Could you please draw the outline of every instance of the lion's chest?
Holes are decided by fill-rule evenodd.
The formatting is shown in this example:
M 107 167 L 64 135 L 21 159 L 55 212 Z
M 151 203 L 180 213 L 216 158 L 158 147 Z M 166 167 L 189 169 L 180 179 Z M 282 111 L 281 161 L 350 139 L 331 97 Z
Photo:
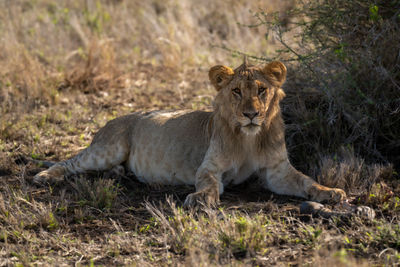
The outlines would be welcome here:
M 256 158 L 249 158 L 240 163 L 241 164 L 234 163 L 231 169 L 226 172 L 222 175 L 222 182 L 225 186 L 231 184 L 235 184 L 233 185 L 239 184 L 243 182 L 249 178 L 249 177 L 260 169 L 261 165 L 258 159 Z

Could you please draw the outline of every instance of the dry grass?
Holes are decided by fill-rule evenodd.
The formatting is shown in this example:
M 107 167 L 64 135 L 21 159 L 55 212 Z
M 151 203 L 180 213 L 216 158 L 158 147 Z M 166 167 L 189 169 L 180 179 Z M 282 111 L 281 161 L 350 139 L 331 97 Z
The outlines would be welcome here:
M 372 206 L 378 213 L 374 221 L 359 219 L 344 221 L 334 218 L 326 220 L 301 216 L 298 209 L 301 199 L 275 195 L 250 182 L 226 190 L 219 209 L 194 212 L 182 209 L 181 205 L 187 194 L 193 191 L 192 187 L 154 187 L 139 183 L 133 176 L 116 178 L 114 174 L 97 173 L 73 177 L 52 187 L 38 187 L 32 184 L 32 176 L 43 168 L 32 163 L 26 158 L 61 160 L 71 156 L 90 143 L 94 133 L 110 119 L 136 110 L 178 108 L 209 110 L 215 93 L 207 79 L 208 68 L 217 63 L 235 65 L 242 60 L 215 46 L 223 46 L 272 58 L 276 45 L 276 41 L 264 39 L 267 29 L 242 27 L 236 23 L 251 24 L 256 22 L 248 10 L 280 11 L 284 23 L 289 23 L 284 11 L 293 5 L 292 1 L 279 3 L 272 1 L 129 1 L 121 0 L 81 1 L 20 0 L 0 2 L 0 154 L 0 265 L 141 265 L 145 266 L 164 265 L 234 265 L 320 265 L 339 266 L 398 264 L 400 245 L 399 217 L 400 213 L 400 184 L 393 166 L 367 163 L 350 149 L 312 155 L 305 150 L 292 159 L 307 172 L 324 184 L 343 188 L 351 195 L 353 203 Z M 283 108 L 307 116 L 292 90 Z M 302 134 L 305 126 L 288 118 L 289 140 L 297 140 L 292 134 Z M 320 153 L 325 142 L 321 141 L 297 147 L 290 143 L 291 150 L 312 146 Z M 317 158 L 320 164 L 302 164 L 312 158 Z

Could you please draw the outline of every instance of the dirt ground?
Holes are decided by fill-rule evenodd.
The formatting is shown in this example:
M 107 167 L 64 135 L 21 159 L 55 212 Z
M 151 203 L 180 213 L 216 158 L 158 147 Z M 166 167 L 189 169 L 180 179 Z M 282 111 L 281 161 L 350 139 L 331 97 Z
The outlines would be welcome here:
M 248 24 L 253 23 L 250 11 L 259 8 L 281 11 L 292 5 L 291 1 L 275 4 L 271 1 L 236 1 L 195 3 L 190 1 L 80 1 L 21 0 L 0 2 L 0 117 L 0 266 L 55 265 L 95 266 L 126 265 L 140 266 L 169 265 L 177 266 L 240 265 L 382 266 L 400 264 L 400 185 L 396 171 L 390 165 L 368 164 L 349 153 L 337 158 L 321 158 L 321 165 L 304 171 L 326 185 L 339 184 L 349 193 L 352 204 L 369 206 L 375 210 L 376 218 L 371 220 L 357 216 L 345 219 L 336 217 L 326 219 L 301 215 L 298 208 L 304 199 L 280 196 L 260 188 L 254 178 L 239 186 L 229 187 L 222 196 L 220 208 L 191 211 L 181 209 L 184 198 L 195 189 L 190 186 L 158 186 L 142 184 L 132 175 L 117 177 L 111 173 L 93 173 L 70 177 L 57 185 L 38 186 L 32 183 L 33 176 L 44 168 L 30 159 L 57 161 L 69 158 L 88 145 L 98 129 L 110 119 L 139 110 L 176 109 L 211 110 L 215 92 L 208 80 L 208 69 L 215 64 L 238 65 L 242 58 L 217 46 L 227 46 L 237 50 L 269 55 L 275 46 L 274 40 L 265 41 L 263 29 L 239 26 L 237 22 Z

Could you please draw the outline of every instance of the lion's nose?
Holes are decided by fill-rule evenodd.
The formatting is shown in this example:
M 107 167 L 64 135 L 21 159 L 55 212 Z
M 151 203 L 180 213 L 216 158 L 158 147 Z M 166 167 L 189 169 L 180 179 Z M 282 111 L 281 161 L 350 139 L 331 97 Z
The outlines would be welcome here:
M 243 114 L 244 116 L 249 118 L 251 120 L 259 114 L 259 112 L 243 112 Z

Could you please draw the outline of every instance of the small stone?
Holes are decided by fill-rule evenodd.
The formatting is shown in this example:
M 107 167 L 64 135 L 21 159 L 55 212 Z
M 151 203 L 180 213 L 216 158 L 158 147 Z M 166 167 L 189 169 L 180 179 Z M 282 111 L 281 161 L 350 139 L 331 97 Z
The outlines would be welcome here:
M 375 211 L 371 208 L 367 206 L 358 206 L 355 210 L 356 215 L 367 219 L 372 220 L 374 219 L 376 215 Z
M 316 202 L 310 201 L 304 201 L 300 206 L 300 213 L 303 214 L 316 214 L 316 213 L 324 208 L 324 205 Z

